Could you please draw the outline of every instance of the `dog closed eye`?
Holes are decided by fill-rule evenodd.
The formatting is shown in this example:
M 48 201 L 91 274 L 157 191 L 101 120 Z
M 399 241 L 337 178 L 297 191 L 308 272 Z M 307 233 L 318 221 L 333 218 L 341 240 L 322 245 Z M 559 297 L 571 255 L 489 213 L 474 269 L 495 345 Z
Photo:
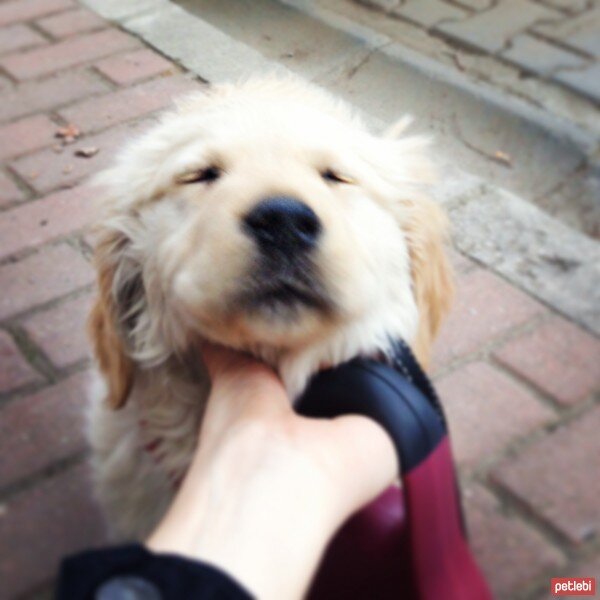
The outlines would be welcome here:
M 211 183 L 220 178 L 223 172 L 219 167 L 213 165 L 205 168 L 198 169 L 185 173 L 177 178 L 177 182 L 181 184 L 208 183 Z
M 332 169 L 327 169 L 323 171 L 322 170 L 321 175 L 324 180 L 333 183 L 355 184 L 355 180 L 350 177 L 346 175 L 341 174 L 337 172 Z

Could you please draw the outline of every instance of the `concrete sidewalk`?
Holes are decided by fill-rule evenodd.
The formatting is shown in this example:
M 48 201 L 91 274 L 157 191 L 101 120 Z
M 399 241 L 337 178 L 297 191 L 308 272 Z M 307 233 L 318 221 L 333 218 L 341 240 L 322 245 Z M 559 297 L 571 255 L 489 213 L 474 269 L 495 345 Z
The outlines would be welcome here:
M 82 429 L 82 415 L 89 362 L 83 324 L 93 290 L 89 240 L 84 229 L 90 218 L 88 193 L 80 184 L 108 163 L 121 143 L 145 127 L 154 114 L 179 93 L 205 85 L 139 40 L 71 0 L 10 0 L 0 4 L 0 350 L 0 598 L 49 598 L 59 559 L 67 553 L 105 541 L 104 527 L 90 494 Z M 550 576 L 600 575 L 600 405 L 600 340 L 469 257 L 453 251 L 458 280 L 458 301 L 437 345 L 435 380 L 449 416 L 473 547 L 499 598 L 550 598 Z

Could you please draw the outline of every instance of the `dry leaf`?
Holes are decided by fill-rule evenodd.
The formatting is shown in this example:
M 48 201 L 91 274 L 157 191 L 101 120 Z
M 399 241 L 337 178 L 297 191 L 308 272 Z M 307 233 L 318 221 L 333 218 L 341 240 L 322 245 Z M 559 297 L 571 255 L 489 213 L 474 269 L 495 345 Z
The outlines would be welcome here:
M 509 154 L 499 150 L 495 152 L 493 156 L 495 160 L 499 162 L 508 166 L 512 166 L 512 159 L 510 155 Z
M 88 146 L 90 147 L 85 147 L 77 149 L 74 153 L 75 156 L 83 158 L 91 158 L 99 152 L 99 147 Z
M 56 131 L 55 136 L 62 139 L 64 144 L 68 144 L 73 142 L 81 135 L 81 131 L 76 125 L 72 124 L 68 124 L 67 126 L 61 127 Z

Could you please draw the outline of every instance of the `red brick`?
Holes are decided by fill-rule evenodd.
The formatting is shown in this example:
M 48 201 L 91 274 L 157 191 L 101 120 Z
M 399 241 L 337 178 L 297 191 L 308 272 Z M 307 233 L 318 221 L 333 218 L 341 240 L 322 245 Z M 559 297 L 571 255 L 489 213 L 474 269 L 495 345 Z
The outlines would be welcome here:
M 540 534 L 517 518 L 504 513 L 496 498 L 485 489 L 478 487 L 467 491 L 463 495 L 472 549 L 496 597 L 503 598 L 520 591 L 537 576 L 548 570 L 559 569 L 565 561 L 561 553 L 547 542 Z
M 135 87 L 121 90 L 101 97 L 90 99 L 60 111 L 61 116 L 66 120 L 77 124 L 86 132 L 103 129 L 129 120 L 137 118 L 166 107 L 170 105 L 174 97 L 197 88 L 198 84 L 182 77 L 171 77 L 147 82 Z
M 50 35 L 57 39 L 67 37 L 72 35 L 95 30 L 106 27 L 107 23 L 101 17 L 86 9 L 79 8 L 74 10 L 68 11 L 52 16 L 37 21 L 37 25 Z
M 7 77 L 1 76 L 0 77 L 0 96 L 5 94 L 9 92 L 14 89 L 15 86 L 13 84 Z
M 456 359 L 474 352 L 497 336 L 516 326 L 523 324 L 542 311 L 542 307 L 531 298 L 493 274 L 480 269 L 476 269 L 459 277 L 457 281 L 457 295 L 454 307 L 448 319 L 443 325 L 434 349 L 434 370 Z
M 121 85 L 127 85 L 144 79 L 175 70 L 174 65 L 158 54 L 148 49 L 142 49 L 137 51 L 107 58 L 95 65 L 100 72 L 115 83 Z
M 473 363 L 459 369 L 435 383 L 447 413 L 455 456 L 460 465 L 471 467 L 501 451 L 506 445 L 548 422 L 553 418 L 553 413 L 537 401 L 531 394 L 486 363 Z
M 90 373 L 79 373 L 59 383 L 27 397 L 12 402 L 0 409 L 0 488 L 5 488 L 59 461 L 82 451 L 85 446 L 84 432 L 84 413 L 86 405 L 86 392 L 90 377 Z
M 2 144 L 0 147 L 0 160 L 16 156 L 50 145 L 53 141 L 57 126 L 44 115 L 36 115 L 4 126 L 0 128 L 0 139 L 2 139 Z
M 47 43 L 45 38 L 35 31 L 22 24 L 5 27 L 0 29 L 0 53 L 5 53 L 41 45 Z
M 0 207 L 16 201 L 24 200 L 25 196 L 24 192 L 20 190 L 14 182 L 4 173 L 0 171 Z
M 600 341 L 562 318 L 552 317 L 548 322 L 544 323 L 532 332 L 509 342 L 494 353 L 497 359 L 516 373 L 564 405 L 571 405 L 588 397 L 592 393 L 600 388 Z
M 64 152 L 59 154 L 50 149 L 44 150 L 15 161 L 12 166 L 19 174 L 26 181 L 39 192 L 44 193 L 60 187 L 65 187 L 73 185 L 84 177 L 98 172 L 113 162 L 115 152 L 128 140 L 139 135 L 141 131 L 147 129 L 147 121 L 124 125 L 80 140 L 75 144 L 67 146 Z M 90 158 L 83 158 L 75 156 L 76 150 L 87 147 L 94 147 L 99 149 L 98 153 Z
M 73 249 L 63 244 L 51 248 L 45 249 L 43 253 L 33 255 L 16 263 L 10 263 L 0 267 L 0 288 L 2 292 L 0 299 L 0 319 L 22 312 L 79 288 L 93 281 L 94 277 L 91 266 Z
M 8 56 L 0 60 L 0 65 L 14 77 L 20 80 L 34 78 L 106 56 L 115 52 L 138 46 L 139 42 L 133 37 L 113 29 L 68 39 L 46 47 Z
M 60 368 L 69 366 L 88 357 L 89 351 L 89 342 L 86 335 L 86 320 L 91 307 L 92 297 L 89 293 L 78 298 L 62 302 L 55 307 L 39 312 L 25 321 L 23 326 L 29 336 L 45 353 L 49 357 L 53 364 Z
M 30 366 L 21 353 L 10 335 L 6 332 L 0 330 L 0 392 L 5 393 L 27 384 L 38 382 L 42 380 L 41 376 Z M 3 458 L 0 457 L 0 464 Z
M 586 561 L 578 567 L 577 572 L 577 576 L 588 576 L 595 577 L 599 586 L 600 582 L 600 556 L 596 556 Z
M 493 477 L 502 486 L 514 494 L 534 512 L 573 542 L 577 544 L 600 534 L 600 479 L 598 472 L 600 457 L 600 407 L 596 407 L 576 420 L 560 428 L 523 450 L 517 457 L 507 461 L 494 470 Z
M 560 573 L 553 574 L 553 576 L 584 577 L 596 577 L 596 586 L 600 585 L 600 555 L 586 560 L 582 563 L 577 564 L 572 564 Z M 586 596 L 578 596 L 561 594 L 557 596 L 553 594 L 548 584 L 547 593 L 539 598 L 539 600 L 580 600 Z M 597 598 L 598 590 L 593 598 Z
M 87 548 L 104 544 L 107 538 L 101 515 L 91 496 L 87 465 L 79 465 L 43 481 L 36 486 L 12 497 L 5 505 L 4 513 L 0 520 L 0 575 L 3 597 L 15 598 L 55 577 L 61 558 L 68 554 Z
M 41 81 L 26 82 L 20 85 L 16 89 L 3 93 L 0 97 L 0 120 L 11 120 L 32 113 L 48 110 L 91 95 L 108 90 L 108 85 L 85 71 L 68 71 Z
M 71 233 L 83 227 L 88 223 L 90 216 L 90 203 L 91 191 L 85 186 L 58 192 L 39 200 L 32 201 L 0 213 L 0 258 L 20 251 L 26 248 L 37 246 L 60 236 Z
M 28 20 L 56 12 L 73 6 L 73 0 L 16 0 L 0 4 L 0 26 L 16 22 Z

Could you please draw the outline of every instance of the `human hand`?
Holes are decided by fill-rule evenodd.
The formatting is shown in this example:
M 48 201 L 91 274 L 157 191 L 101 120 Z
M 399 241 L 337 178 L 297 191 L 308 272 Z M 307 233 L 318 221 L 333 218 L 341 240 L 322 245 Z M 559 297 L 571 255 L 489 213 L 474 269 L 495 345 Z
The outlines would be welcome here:
M 249 356 L 207 344 L 201 350 L 213 385 L 201 429 L 199 446 L 182 486 L 168 513 L 147 542 L 154 551 L 176 553 L 221 567 L 260 599 L 300 598 L 306 590 L 327 544 L 340 525 L 354 512 L 376 496 L 394 479 L 398 472 L 396 453 L 390 438 L 378 424 L 363 416 L 349 415 L 332 419 L 309 419 L 296 414 L 278 377 L 270 368 Z

